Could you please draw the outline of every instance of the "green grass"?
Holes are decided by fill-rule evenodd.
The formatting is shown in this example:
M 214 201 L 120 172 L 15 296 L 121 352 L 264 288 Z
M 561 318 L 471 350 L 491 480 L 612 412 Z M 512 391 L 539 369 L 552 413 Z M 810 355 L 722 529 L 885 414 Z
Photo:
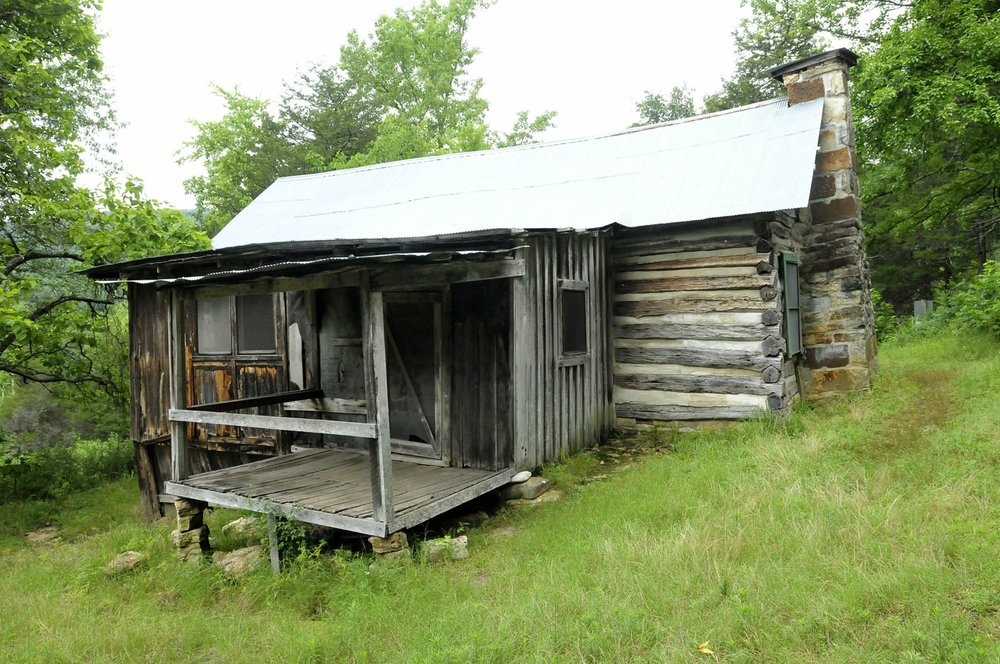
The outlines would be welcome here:
M 234 583 L 209 566 L 193 567 L 176 562 L 167 540 L 171 524 L 142 525 L 131 484 L 124 480 L 73 497 L 69 502 L 4 506 L 0 538 L 0 604 L 8 608 L 0 625 L 0 659 L 19 661 L 101 660 L 202 661 L 455 661 L 995 662 L 1000 660 L 1000 358 L 997 346 L 981 338 L 940 336 L 884 349 L 876 389 L 821 409 L 802 409 L 784 420 L 762 420 L 720 431 L 670 436 L 666 449 L 626 460 L 622 471 L 599 452 L 589 452 L 549 471 L 566 491 L 560 502 L 503 512 L 469 533 L 471 558 L 457 563 L 372 571 L 363 555 L 307 557 L 277 578 L 264 569 Z M 150 552 L 150 565 L 138 573 L 109 579 L 102 571 L 108 560 L 126 548 Z M 50 520 L 66 532 L 65 541 L 52 546 L 29 546 L 20 533 Z M 218 511 L 208 522 L 215 530 L 234 514 Z M 705 640 L 715 655 L 696 652 Z M 608 475 L 600 481 L 577 483 L 595 475 Z

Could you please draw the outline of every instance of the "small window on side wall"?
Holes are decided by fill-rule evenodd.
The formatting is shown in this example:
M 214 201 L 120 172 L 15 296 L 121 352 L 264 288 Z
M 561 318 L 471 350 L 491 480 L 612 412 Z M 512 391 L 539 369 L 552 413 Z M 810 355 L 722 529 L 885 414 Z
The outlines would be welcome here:
M 787 343 L 787 351 L 789 356 L 793 356 L 802 352 L 802 331 L 800 307 L 799 276 L 799 265 L 798 258 L 795 254 L 786 253 L 782 255 L 782 272 L 785 328 Z
M 197 301 L 197 348 L 199 354 L 216 355 L 232 355 L 236 348 L 236 354 L 272 354 L 276 352 L 276 340 L 274 306 L 274 296 L 270 294 L 200 298 Z
M 563 285 L 560 289 L 561 311 L 561 356 L 580 355 L 588 352 L 587 313 L 587 298 L 586 285 L 582 283 L 574 283 L 570 285 Z

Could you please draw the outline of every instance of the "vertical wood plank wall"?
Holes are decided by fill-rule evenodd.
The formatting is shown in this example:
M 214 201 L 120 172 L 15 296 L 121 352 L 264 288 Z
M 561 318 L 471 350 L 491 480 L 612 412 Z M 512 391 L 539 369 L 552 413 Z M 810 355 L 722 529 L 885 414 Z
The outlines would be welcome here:
M 531 469 L 603 441 L 610 432 L 615 420 L 610 395 L 611 378 L 610 345 L 610 275 L 607 265 L 609 238 L 608 232 L 554 233 L 529 234 L 525 248 L 517 250 L 517 257 L 526 260 L 526 275 L 513 284 L 513 332 L 515 463 L 519 469 Z M 560 279 L 586 283 L 588 352 L 574 363 L 560 362 Z
M 781 381 L 785 344 L 781 329 L 777 259 L 764 235 L 766 225 L 757 218 L 719 222 L 706 227 L 665 226 L 660 229 L 618 232 L 614 245 L 614 379 L 615 407 L 619 423 L 626 426 L 646 421 L 703 421 L 750 418 L 763 410 L 780 409 L 785 386 Z

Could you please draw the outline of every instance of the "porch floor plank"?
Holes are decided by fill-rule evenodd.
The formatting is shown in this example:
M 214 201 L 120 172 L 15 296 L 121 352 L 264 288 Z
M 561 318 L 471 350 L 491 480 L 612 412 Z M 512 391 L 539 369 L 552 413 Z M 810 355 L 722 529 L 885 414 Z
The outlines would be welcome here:
M 309 514 L 321 513 L 346 517 L 348 526 L 354 519 L 372 522 L 371 479 L 369 460 L 366 455 L 335 449 L 311 449 L 238 466 L 199 474 L 173 484 L 180 496 L 190 487 L 201 499 L 218 497 L 218 504 L 231 504 L 235 496 L 250 509 L 266 511 L 268 504 L 281 505 L 296 518 L 315 520 L 295 516 L 295 509 L 300 508 Z M 392 466 L 396 522 L 411 527 L 506 483 L 513 473 L 512 467 L 498 472 L 427 465 L 393 459 Z M 393 524 L 383 524 L 388 532 L 393 530 Z

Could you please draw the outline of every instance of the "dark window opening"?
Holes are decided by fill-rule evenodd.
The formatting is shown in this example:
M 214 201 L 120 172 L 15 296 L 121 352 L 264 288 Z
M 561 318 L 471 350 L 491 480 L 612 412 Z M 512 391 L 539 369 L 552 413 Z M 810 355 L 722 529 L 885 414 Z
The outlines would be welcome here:
M 586 353 L 588 349 L 587 328 L 587 306 L 586 290 L 561 289 L 562 325 L 562 355 Z
M 274 296 L 270 294 L 201 298 L 197 300 L 197 348 L 199 354 L 214 355 L 232 355 L 235 349 L 238 354 L 272 354 L 277 352 L 274 305 Z
M 236 314 L 238 342 L 237 346 L 240 353 L 274 353 L 276 349 L 276 340 L 274 320 L 274 297 L 270 294 L 236 296 Z
M 782 271 L 786 338 L 788 355 L 793 356 L 802 352 L 802 337 L 799 284 L 799 267 L 798 258 L 795 254 L 785 253 L 782 257 Z

